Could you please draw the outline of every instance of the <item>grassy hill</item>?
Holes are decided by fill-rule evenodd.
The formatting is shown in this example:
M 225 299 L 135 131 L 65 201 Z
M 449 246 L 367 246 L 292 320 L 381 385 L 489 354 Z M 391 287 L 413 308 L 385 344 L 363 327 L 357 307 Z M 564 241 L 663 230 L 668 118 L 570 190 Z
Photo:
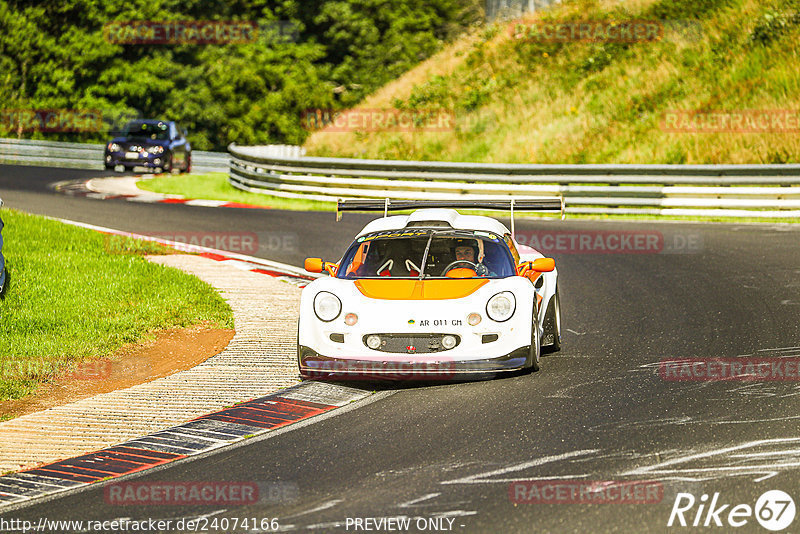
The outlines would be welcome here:
M 360 109 L 390 108 L 416 113 L 447 113 L 454 117 L 454 127 L 443 131 L 316 131 L 305 143 L 309 155 L 372 158 L 497 162 L 574 163 L 779 163 L 800 161 L 800 74 L 800 0 L 566 0 L 561 4 L 513 23 L 495 24 L 467 36 L 362 101 Z M 569 22 L 650 20 L 660 24 L 659 39 L 634 42 L 532 39 L 530 28 Z M 713 127 L 706 133 L 691 130 L 692 112 L 723 112 L 723 117 L 745 116 L 745 128 Z M 747 128 L 747 121 L 766 109 L 785 124 Z M 668 118 L 677 114 L 681 131 L 668 131 Z

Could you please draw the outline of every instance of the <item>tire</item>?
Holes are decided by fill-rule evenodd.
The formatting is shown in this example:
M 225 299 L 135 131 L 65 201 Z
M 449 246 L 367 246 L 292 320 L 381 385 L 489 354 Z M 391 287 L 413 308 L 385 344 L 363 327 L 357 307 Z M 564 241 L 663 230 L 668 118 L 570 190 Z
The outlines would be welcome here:
M 543 341 L 549 342 L 542 346 L 543 352 L 550 353 L 559 351 L 561 348 L 561 320 L 560 297 L 557 286 L 556 291 L 554 295 L 551 299 L 544 319 L 544 330 Z M 549 341 L 552 337 L 552 342 Z
M 531 362 L 529 368 L 530 372 L 537 372 L 540 368 L 541 346 L 541 340 L 539 334 L 538 323 L 534 317 L 534 321 L 532 325 L 531 339 L 531 343 L 529 351 L 529 361 Z
M 179 172 L 183 173 L 190 173 L 191 171 L 191 154 L 187 154 L 184 168 Z
M 297 347 L 297 364 L 298 374 L 302 380 L 306 380 L 306 378 L 303 374 L 301 368 L 301 346 L 299 342 L 300 328 L 300 322 L 298 318 L 297 335 L 296 343 Z

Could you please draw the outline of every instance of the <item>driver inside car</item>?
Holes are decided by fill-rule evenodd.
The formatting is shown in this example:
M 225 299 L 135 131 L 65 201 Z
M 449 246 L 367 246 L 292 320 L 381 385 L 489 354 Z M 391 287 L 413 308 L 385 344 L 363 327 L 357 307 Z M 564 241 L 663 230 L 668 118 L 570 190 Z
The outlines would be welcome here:
M 490 276 L 494 276 L 483 263 L 484 258 L 482 242 L 478 240 L 466 239 L 457 239 L 454 251 L 454 255 L 457 261 L 465 261 L 475 265 L 474 269 L 477 275 L 481 277 Z

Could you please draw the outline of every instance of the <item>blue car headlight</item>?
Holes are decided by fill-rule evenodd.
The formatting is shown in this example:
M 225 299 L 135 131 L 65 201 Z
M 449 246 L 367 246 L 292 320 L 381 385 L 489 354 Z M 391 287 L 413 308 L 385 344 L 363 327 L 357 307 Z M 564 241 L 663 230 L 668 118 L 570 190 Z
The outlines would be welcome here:
M 113 143 L 109 143 L 107 147 L 109 152 L 117 152 L 121 151 L 121 148 L 119 144 L 115 143 L 111 142 Z
M 156 146 L 151 146 L 146 149 L 148 153 L 153 154 L 160 154 L 164 152 L 164 147 L 159 145 L 154 145 Z

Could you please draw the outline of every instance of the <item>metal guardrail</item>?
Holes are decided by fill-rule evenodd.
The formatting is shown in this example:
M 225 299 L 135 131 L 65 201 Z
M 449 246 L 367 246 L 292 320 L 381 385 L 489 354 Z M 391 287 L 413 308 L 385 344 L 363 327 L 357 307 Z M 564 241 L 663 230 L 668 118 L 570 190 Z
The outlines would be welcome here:
M 554 3 L 558 2 L 558 0 L 485 0 L 485 14 L 487 21 L 503 20 L 520 16 L 527 13 L 543 9 Z
M 291 145 L 263 145 L 259 146 L 241 146 L 236 149 L 243 155 L 256 159 L 269 159 L 274 158 L 295 160 L 305 155 L 305 149 L 299 146 Z
M 667 215 L 783 218 L 800 217 L 800 165 L 557 165 L 403 161 L 268 155 L 256 147 L 240 147 L 233 144 L 229 147 L 230 159 L 229 182 L 238 189 L 281 197 L 335 202 L 339 198 L 439 199 L 454 198 L 471 199 L 491 197 L 564 196 L 568 213 L 607 213 L 641 215 Z
M 98 170 L 104 170 L 103 156 L 104 152 L 104 144 L 93 144 L 0 138 L 0 163 L 6 164 L 29 165 Z M 221 152 L 212 152 L 192 150 L 192 164 L 193 172 L 227 172 L 229 155 Z
M 193 170 L 199 172 L 229 172 L 229 182 L 239 189 L 276 196 L 334 202 L 341 198 L 433 199 L 542 196 L 564 196 L 568 213 L 608 213 L 642 215 L 667 215 L 787 218 L 800 217 L 800 165 L 555 165 L 404 161 L 305 157 L 303 148 L 285 145 L 242 147 L 231 144 L 228 153 L 193 151 Z M 103 145 L 0 138 L 0 163 L 103 170 Z

